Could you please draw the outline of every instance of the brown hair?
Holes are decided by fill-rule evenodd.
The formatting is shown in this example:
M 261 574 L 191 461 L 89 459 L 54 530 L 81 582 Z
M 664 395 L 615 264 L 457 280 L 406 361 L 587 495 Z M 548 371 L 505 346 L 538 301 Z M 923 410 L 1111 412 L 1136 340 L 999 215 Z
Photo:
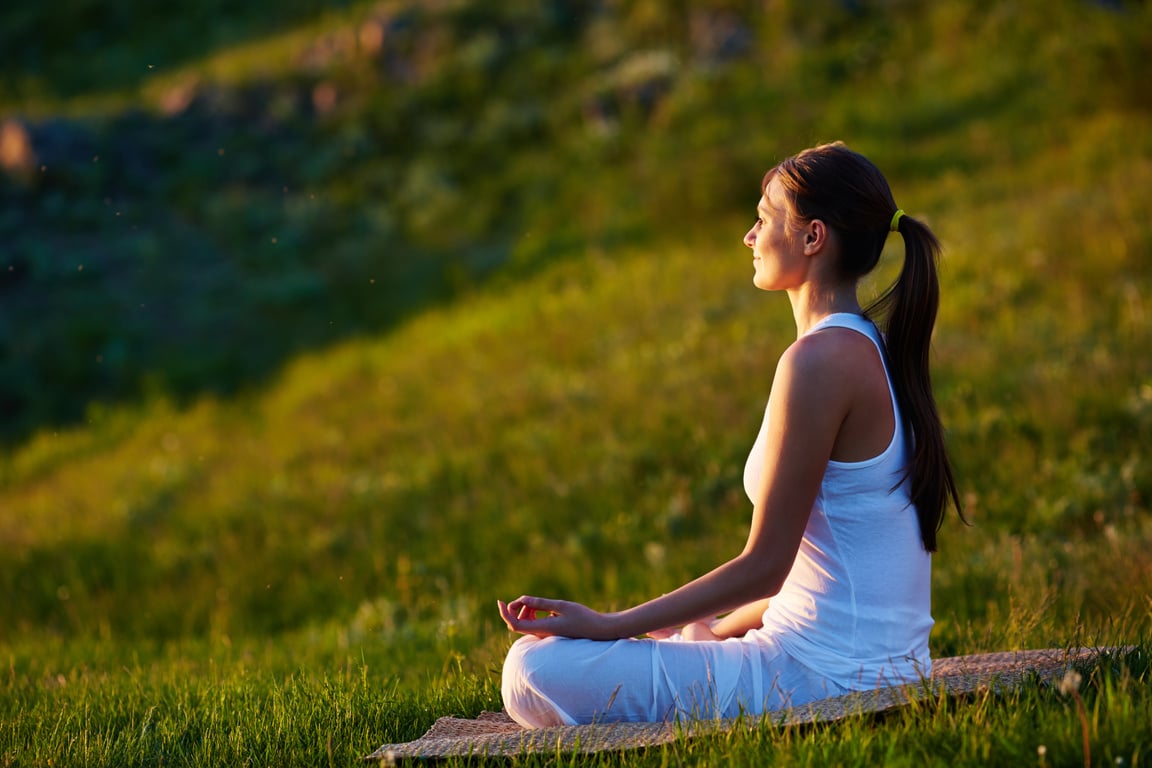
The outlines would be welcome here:
M 864 311 L 871 319 L 883 318 L 888 365 L 905 432 L 912 445 L 912 460 L 908 470 L 911 499 L 916 508 L 924 547 L 929 553 L 937 550 L 937 535 L 949 500 L 963 517 L 958 490 L 944 443 L 943 429 L 931 388 L 928 354 L 939 302 L 937 263 L 942 247 L 927 225 L 905 214 L 898 219 L 898 230 L 904 238 L 905 260 L 898 278 Z M 765 175 L 762 192 L 775 176 L 789 197 L 795 215 L 805 220 L 821 219 L 836 234 L 840 247 L 840 267 L 846 279 L 858 279 L 873 270 L 879 261 L 897 207 L 885 177 L 871 161 L 838 142 L 807 149 L 783 161 Z

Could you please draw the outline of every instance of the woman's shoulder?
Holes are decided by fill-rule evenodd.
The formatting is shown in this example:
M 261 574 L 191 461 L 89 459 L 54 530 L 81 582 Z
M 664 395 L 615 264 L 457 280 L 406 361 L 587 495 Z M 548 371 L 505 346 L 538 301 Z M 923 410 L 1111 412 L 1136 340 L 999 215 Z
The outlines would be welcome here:
M 787 402 L 804 410 L 812 408 L 844 412 L 857 399 L 855 395 L 863 371 L 866 378 L 871 363 L 866 356 L 868 339 L 850 330 L 841 328 L 830 328 L 814 333 L 806 334 L 791 344 L 780 357 L 772 385 L 773 397 L 781 404 Z M 876 353 L 872 352 L 872 359 L 876 360 Z
M 802 375 L 815 375 L 833 372 L 851 372 L 859 370 L 858 365 L 866 365 L 878 360 L 876 345 L 870 338 L 859 331 L 843 326 L 829 326 L 801 336 L 786 349 L 780 360 L 782 369 L 786 368 Z
M 838 403 L 846 409 L 866 403 L 885 403 L 888 393 L 888 380 L 880 353 L 875 344 L 862 333 L 843 327 L 829 327 L 805 335 L 793 342 L 781 356 L 773 385 L 773 391 L 784 390 L 790 399 L 819 400 L 829 404 Z

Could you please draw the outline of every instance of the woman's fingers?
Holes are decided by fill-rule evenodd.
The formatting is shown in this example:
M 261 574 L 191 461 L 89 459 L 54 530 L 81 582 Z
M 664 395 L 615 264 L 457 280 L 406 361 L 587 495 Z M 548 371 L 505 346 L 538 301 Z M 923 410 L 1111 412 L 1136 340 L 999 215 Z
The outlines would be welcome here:
M 560 613 L 566 601 L 557 600 L 525 595 L 518 598 L 510 603 L 510 606 L 517 610 L 525 607 L 533 610 L 551 613 Z
M 519 625 L 522 620 L 519 616 L 519 611 L 514 609 L 511 604 L 507 604 L 498 600 L 498 607 L 501 617 L 510 631 L 521 631 Z
M 524 595 L 514 600 L 508 604 L 509 611 L 516 615 L 518 619 L 529 621 L 541 618 L 539 614 L 544 613 L 545 617 L 562 613 L 564 601 L 554 600 Z

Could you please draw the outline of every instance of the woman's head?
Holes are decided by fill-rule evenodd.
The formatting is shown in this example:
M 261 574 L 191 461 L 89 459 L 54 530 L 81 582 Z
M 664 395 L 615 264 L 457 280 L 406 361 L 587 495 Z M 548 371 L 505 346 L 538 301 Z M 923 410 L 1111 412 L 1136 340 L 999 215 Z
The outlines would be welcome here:
M 807 149 L 783 161 L 765 175 L 761 187 L 765 194 L 773 178 L 784 189 L 790 205 L 795 230 L 812 220 L 821 220 L 833 232 L 839 247 L 840 272 L 844 279 L 854 280 L 870 272 L 878 263 L 896 206 L 887 181 L 877 166 L 839 141 Z
M 780 163 L 765 175 L 761 188 L 766 197 L 770 188 L 783 188 L 789 228 L 796 232 L 821 220 L 837 244 L 839 278 L 855 281 L 876 267 L 890 229 L 901 232 L 905 247 L 904 264 L 896 281 L 866 309 L 866 314 L 882 321 L 886 331 L 886 350 L 893 387 L 912 443 L 913 456 L 908 474 L 911 498 L 917 510 L 924 547 L 930 552 L 936 550 L 936 534 L 949 501 L 960 510 L 959 495 L 945 448 L 942 427 L 931 388 L 929 365 L 930 342 L 939 302 L 937 266 L 941 245 L 928 227 L 913 217 L 900 215 L 887 181 L 877 167 L 864 157 L 838 142 L 810 148 Z

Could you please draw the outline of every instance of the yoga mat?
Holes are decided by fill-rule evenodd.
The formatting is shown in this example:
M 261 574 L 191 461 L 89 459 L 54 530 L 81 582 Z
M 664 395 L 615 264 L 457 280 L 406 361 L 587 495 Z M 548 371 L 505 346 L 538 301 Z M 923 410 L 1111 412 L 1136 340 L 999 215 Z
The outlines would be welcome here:
M 690 738 L 758 724 L 764 720 L 786 725 L 834 721 L 855 715 L 879 712 L 925 698 L 966 694 L 985 688 L 1006 692 L 1031 677 L 1049 683 L 1077 664 L 1088 664 L 1101 654 L 1124 649 L 1106 648 L 1061 649 L 1057 648 L 980 654 L 934 659 L 932 676 L 917 684 L 859 692 L 813 702 L 802 706 L 739 720 L 679 721 L 652 723 L 611 723 L 524 729 L 502 712 L 483 712 L 476 718 L 440 717 L 422 737 L 407 743 L 382 745 L 364 760 L 388 763 L 407 758 L 436 758 L 456 756 L 513 756 L 529 752 L 580 753 L 626 750 L 669 743 L 681 737 Z

